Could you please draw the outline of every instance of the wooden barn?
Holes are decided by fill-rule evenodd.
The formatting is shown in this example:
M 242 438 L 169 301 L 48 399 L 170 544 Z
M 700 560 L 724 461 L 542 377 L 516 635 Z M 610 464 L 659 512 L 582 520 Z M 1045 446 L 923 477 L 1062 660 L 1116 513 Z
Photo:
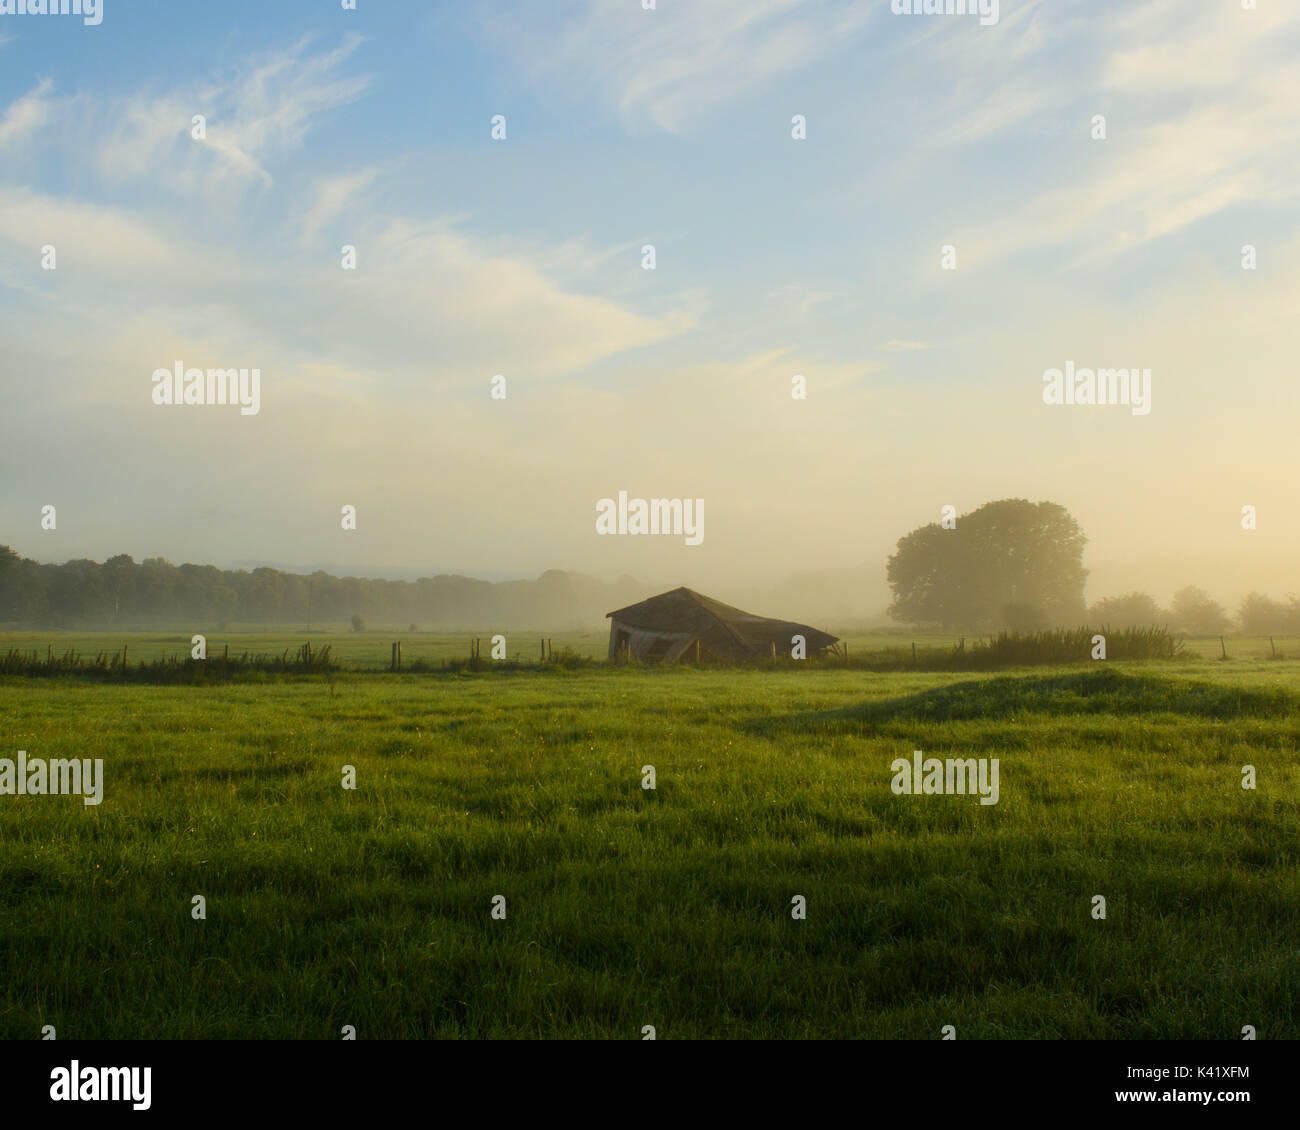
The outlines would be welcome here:
M 606 614 L 611 621 L 609 659 L 617 661 L 629 658 L 648 663 L 664 663 L 704 661 L 738 663 L 771 657 L 790 657 L 794 635 L 804 637 L 807 656 L 837 644 L 838 638 L 804 624 L 754 615 L 682 587 Z

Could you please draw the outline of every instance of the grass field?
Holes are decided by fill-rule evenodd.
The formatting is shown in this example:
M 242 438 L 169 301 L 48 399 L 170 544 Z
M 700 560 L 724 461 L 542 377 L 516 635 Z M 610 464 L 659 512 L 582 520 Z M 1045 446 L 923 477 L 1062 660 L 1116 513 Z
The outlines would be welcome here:
M 76 797 L 0 797 L 0 1037 L 34 1039 L 50 1023 L 62 1038 L 284 1038 L 395 1037 L 639 1038 L 647 1024 L 662 1038 L 938 1037 L 947 1024 L 962 1038 L 1239 1038 L 1246 1024 L 1268 1039 L 1300 1037 L 1300 827 L 1300 661 L 1182 661 L 1021 669 L 990 675 L 794 670 L 607 669 L 433 676 L 356 673 L 214 686 L 123 686 L 66 679 L 0 679 L 0 757 L 104 757 L 104 803 L 88 808 Z M 936 757 L 999 757 L 1001 800 L 893 794 L 889 763 L 917 749 Z M 354 637 L 377 644 L 375 666 L 386 664 L 389 637 Z M 807 920 L 791 919 L 792 896 L 807 898 Z M 343 765 L 356 766 L 357 789 L 340 788 Z M 191 918 L 193 895 L 207 898 L 207 920 Z M 1240 787 L 1245 764 L 1258 771 L 1257 790 Z M 492 896 L 506 896 L 506 919 L 491 918 Z M 657 788 L 641 788 L 644 765 L 655 766 Z M 1106 920 L 1091 917 L 1096 894 L 1107 898 Z
M 348 667 L 379 670 L 389 668 L 392 642 L 401 641 L 404 663 L 465 659 L 470 655 L 470 640 L 480 638 L 482 656 L 489 656 L 493 635 L 504 634 L 509 660 L 539 661 L 543 637 L 556 652 L 567 649 L 581 656 L 603 660 L 608 656 L 609 626 L 581 630 L 514 632 L 490 626 L 481 629 L 452 632 L 371 631 L 356 633 L 344 630 L 313 632 L 282 630 L 213 632 L 205 636 L 211 654 L 227 646 L 231 653 L 279 653 L 293 651 L 310 639 L 314 648 L 329 645 L 333 656 Z M 49 646 L 57 653 L 69 648 L 92 656 L 99 651 L 118 652 L 126 643 L 132 658 L 143 661 L 190 654 L 193 633 L 32 632 L 0 630 L 0 653 L 11 648 L 37 650 L 43 656 Z M 959 641 L 957 636 L 920 634 L 916 637 L 844 632 L 853 652 L 889 647 L 907 646 L 915 639 L 919 647 L 951 647 Z
M 505 635 L 508 659 L 539 660 L 542 638 L 548 638 L 554 651 L 568 650 L 586 657 L 604 660 L 608 654 L 608 627 L 552 632 L 530 631 L 515 632 L 491 625 L 462 632 L 412 632 L 393 629 L 357 633 L 344 630 L 312 631 L 267 629 L 204 633 L 210 655 L 228 646 L 231 655 L 245 652 L 275 654 L 294 651 L 309 640 L 314 648 L 328 645 L 334 658 L 349 667 L 378 670 L 389 668 L 392 642 L 401 641 L 404 663 L 466 659 L 470 653 L 470 640 L 480 638 L 482 655 L 487 658 L 494 634 Z M 188 656 L 193 632 L 55 632 L 0 630 L 0 653 L 13 648 L 45 654 L 48 646 L 56 656 L 68 648 L 93 657 L 98 652 L 117 653 L 127 644 L 131 658 L 142 661 Z M 851 656 L 887 648 L 952 648 L 961 637 L 949 634 L 868 632 L 831 628 L 848 645 Z M 1230 660 L 1253 660 L 1273 657 L 1300 659 L 1300 637 L 1284 637 L 1228 636 L 1225 645 Z M 1218 637 L 1192 637 L 1181 640 L 1190 658 L 1219 659 L 1222 648 Z

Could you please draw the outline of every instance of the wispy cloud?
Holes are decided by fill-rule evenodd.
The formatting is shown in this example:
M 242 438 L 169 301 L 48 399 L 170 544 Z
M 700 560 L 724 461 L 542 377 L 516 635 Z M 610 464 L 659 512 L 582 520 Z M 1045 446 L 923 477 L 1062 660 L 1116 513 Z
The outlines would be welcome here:
M 975 138 L 1006 134 L 1012 129 L 1048 140 L 1040 155 L 1023 161 L 1021 199 L 959 234 L 964 263 L 985 265 L 1021 251 L 1066 247 L 1066 264 L 1096 263 L 1187 228 L 1230 207 L 1250 203 L 1275 204 L 1300 198 L 1300 120 L 1289 107 L 1300 104 L 1300 76 L 1292 62 L 1300 41 L 1300 9 L 1246 12 L 1233 5 L 1192 8 L 1175 0 L 1149 0 L 1115 21 L 1091 25 L 1079 22 L 1080 9 L 1063 10 L 1056 31 L 1071 25 L 1095 36 L 1099 65 L 1065 86 L 1040 73 L 1020 95 L 1024 74 L 1002 80 L 1006 96 L 974 104 L 926 147 L 931 151 L 965 145 Z M 1094 113 L 1107 117 L 1107 140 L 1092 141 L 1088 130 Z M 954 85 L 962 87 L 965 70 L 954 56 Z M 1035 67 L 1060 65 L 1049 56 Z
M 380 172 L 378 166 L 348 173 L 318 178 L 313 187 L 313 200 L 298 218 L 302 244 L 307 247 L 316 243 L 322 229 L 339 217 L 345 210 L 348 204 L 372 185 Z
M 596 96 L 615 108 L 627 126 L 685 132 L 694 119 L 839 50 L 872 19 L 872 4 L 855 4 L 847 7 L 833 0 L 693 0 L 689 5 L 665 4 L 652 11 L 622 0 L 587 0 L 578 14 L 558 25 L 524 25 L 514 13 L 488 21 L 489 32 L 505 43 L 537 82 L 577 97 Z
M 273 184 L 273 165 L 300 149 L 309 130 L 322 114 L 359 99 L 370 85 L 368 77 L 338 73 L 362 41 L 352 35 L 335 49 L 311 54 L 307 38 L 286 49 L 264 55 L 219 79 L 162 94 L 136 93 L 108 101 L 95 124 L 94 160 L 100 174 L 119 183 L 140 178 L 160 179 L 183 192 L 224 192 L 246 186 Z M 191 134 L 194 115 L 204 116 L 206 137 L 197 141 Z
M 50 120 L 51 104 L 47 96 L 54 86 L 51 79 L 43 78 L 31 92 L 17 99 L 9 105 L 0 121 L 0 150 L 5 150 L 27 141 Z M 5 40 L 0 36 L 0 45 Z

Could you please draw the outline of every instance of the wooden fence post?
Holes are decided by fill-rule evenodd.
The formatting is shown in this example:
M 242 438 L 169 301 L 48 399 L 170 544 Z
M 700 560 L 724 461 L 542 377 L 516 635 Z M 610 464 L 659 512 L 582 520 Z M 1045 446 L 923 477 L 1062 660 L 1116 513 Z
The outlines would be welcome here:
M 1272 653 L 1272 658 L 1276 659 L 1276 650 L 1273 638 L 1270 637 L 1270 645 Z
M 124 643 L 123 652 L 123 669 L 125 670 L 127 666 L 127 659 L 128 647 L 130 646 Z
M 1220 638 L 1221 646 L 1221 658 L 1226 660 L 1226 645 L 1224 641 L 1224 638 L 1221 634 Z

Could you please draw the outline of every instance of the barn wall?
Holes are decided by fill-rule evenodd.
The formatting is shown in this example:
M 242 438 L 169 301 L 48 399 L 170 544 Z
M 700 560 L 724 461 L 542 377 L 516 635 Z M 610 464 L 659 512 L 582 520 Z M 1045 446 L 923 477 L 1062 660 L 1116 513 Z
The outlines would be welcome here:
M 677 655 L 695 638 L 694 633 L 657 631 L 635 627 L 612 619 L 611 626 L 609 657 L 612 661 L 619 658 L 619 648 L 625 638 L 632 658 L 642 662 L 656 662 L 673 661 L 668 657 Z

